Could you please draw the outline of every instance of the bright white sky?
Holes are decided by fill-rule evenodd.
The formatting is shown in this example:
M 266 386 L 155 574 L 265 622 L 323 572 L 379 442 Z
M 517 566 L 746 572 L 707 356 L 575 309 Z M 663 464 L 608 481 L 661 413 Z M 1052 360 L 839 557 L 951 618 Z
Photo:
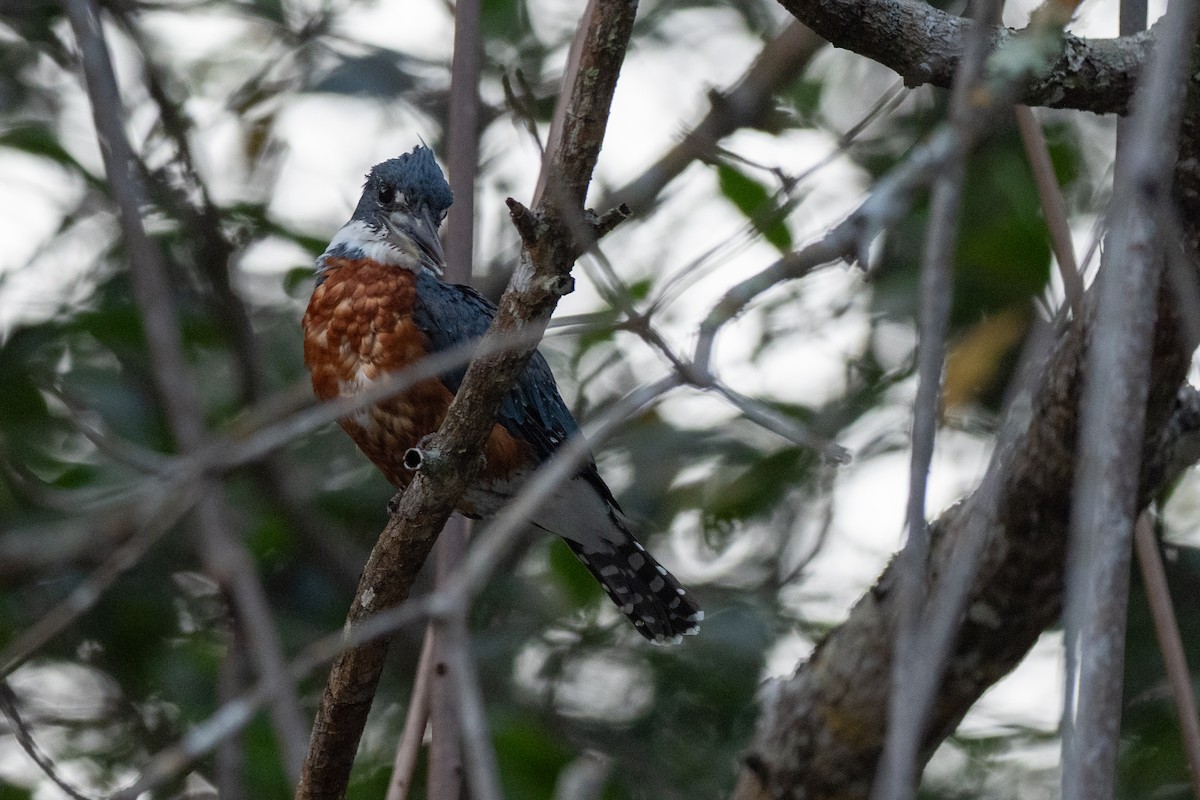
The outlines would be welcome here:
M 667 29 L 669 41 L 631 51 L 621 78 L 597 180 L 612 187 L 635 176 L 704 113 L 707 88 L 729 86 L 759 49 L 733 12 L 717 8 L 678 13 Z M 400 110 L 361 100 L 309 95 L 280 106 L 274 132 L 285 161 L 270 201 L 276 213 L 316 235 L 331 235 L 353 207 L 365 171 L 374 163 L 409 149 L 431 125 Z M 60 214 L 80 189 L 56 170 L 23 156 L 0 150 L 0 322 L 0 336 L 21 320 L 53 315 L 62 300 L 85 298 L 84 264 L 107 232 L 90 229 L 68 241 L 51 239 Z M 278 58 L 242 19 L 215 12 L 160 12 L 144 17 L 166 56 L 182 67 L 202 63 L 215 78 L 185 108 L 199 122 L 199 161 L 220 200 L 233 199 L 266 182 L 249 180 L 240 148 L 240 123 L 225 106 L 226 94 L 248 74 Z M 788 596 L 811 618 L 839 620 L 900 543 L 908 454 L 900 453 L 849 465 L 838 479 L 832 535 L 798 590 Z M 745 357 L 761 319 L 751 314 L 722 337 L 719 357 L 721 375 L 750 393 L 801 402 L 820 401 L 840 390 L 845 354 L 858 348 L 868 327 L 861 301 L 835 322 L 827 319 L 829 305 L 862 294 L 856 274 L 837 267 L 809 280 L 801 307 L 814 320 L 805 337 L 774 348 L 766 360 L 750 365 Z M 711 170 L 694 168 L 670 190 L 673 199 L 651 222 L 619 231 L 608 246 L 617 253 L 646 253 L 646 263 L 616 263 L 619 272 L 633 277 L 654 266 L 672 272 L 739 232 L 743 221 L 717 194 Z M 1016 723 L 1051 731 L 1058 723 L 1062 677 L 1060 636 L 1048 636 L 1013 676 L 997 685 L 969 716 L 962 730 L 989 733 Z M 360 3 L 340 18 L 347 36 L 435 60 L 448 60 L 453 28 L 441 0 L 411 0 L 401 3 Z M 724 258 L 720 269 L 689 287 L 668 315 L 667 333 L 679 348 L 688 348 L 695 325 L 726 286 L 775 260 L 775 250 L 753 241 Z M 824 169 L 805 203 L 790 221 L 797 243 L 819 233 L 846 213 L 866 187 L 862 174 L 840 160 Z M 975 485 L 986 463 L 987 444 L 962 432 L 942 433 L 927 501 L 932 515 Z M 826 106 L 825 113 L 837 125 L 848 126 L 895 80 L 886 71 L 838 50 L 823 53 L 814 68 L 852 93 L 828 92 L 828 97 L 858 96 L 862 105 Z M 820 133 L 796 132 L 780 137 L 742 131 L 725 144 L 733 150 L 797 174 L 824 157 L 833 142 Z M 482 156 L 515 197 L 528 197 L 537 174 L 537 151 L 515 125 L 494 124 L 482 144 Z M 86 102 L 73 82 L 62 83 L 68 105 L 67 142 L 73 154 L 96 173 L 102 171 Z M 888 427 L 905 431 L 912 385 L 898 387 L 893 404 L 867 419 L 841 443 L 852 450 Z M 486 189 L 480 199 L 479 250 L 512 245 L 500 193 Z M 306 255 L 275 241 L 252 248 L 243 265 L 249 273 L 270 276 L 306 263 Z M 663 412 L 688 424 L 711 424 L 731 416 L 727 407 L 712 398 L 692 395 L 666 405 Z M 1071 28 L 1082 35 L 1115 36 L 1116 0 L 1088 0 Z M 541 0 L 535 18 L 542 33 L 573 28 L 583 0 Z M 769 665 L 771 674 L 787 673 L 812 645 L 798 636 L 780 642 Z M 662 556 L 683 578 L 702 572 L 681 534 Z M 560 315 L 594 310 L 598 299 L 584 280 L 561 305 Z M 642 347 L 631 347 L 629 356 L 640 374 L 653 374 L 662 364 Z M 1005 22 L 1023 26 L 1033 2 L 1008 3 Z M 912 331 L 897 330 L 896 359 L 907 358 Z M 147 118 L 134 112 L 130 126 L 135 135 L 145 130 Z M 135 75 L 127 58 L 118 59 L 122 74 Z M 1164 2 L 1151 0 L 1152 19 L 1160 15 Z M 622 475 L 611 475 L 619 492 Z

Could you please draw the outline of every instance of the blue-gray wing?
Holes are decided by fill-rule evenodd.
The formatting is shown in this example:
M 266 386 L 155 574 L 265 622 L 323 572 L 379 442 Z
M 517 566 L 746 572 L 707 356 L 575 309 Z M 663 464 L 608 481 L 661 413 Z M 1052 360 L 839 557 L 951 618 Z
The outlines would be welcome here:
M 559 393 L 551 370 L 540 352 L 535 351 L 516 385 L 503 399 L 497 422 L 517 438 L 530 445 L 539 463 L 545 460 L 579 428 Z M 416 296 L 412 313 L 414 321 L 427 337 L 432 351 L 437 352 L 482 338 L 496 313 L 496 307 L 470 287 L 443 282 L 425 272 L 418 275 Z M 455 394 L 467 370 L 464 366 L 444 372 L 440 379 Z M 594 472 L 594 466 L 590 464 L 582 472 Z

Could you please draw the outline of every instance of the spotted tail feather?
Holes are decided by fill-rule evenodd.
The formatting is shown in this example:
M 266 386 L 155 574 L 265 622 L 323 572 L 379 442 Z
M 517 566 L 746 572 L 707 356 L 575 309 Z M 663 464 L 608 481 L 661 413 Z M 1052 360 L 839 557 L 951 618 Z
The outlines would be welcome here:
M 696 634 L 704 617 L 703 612 L 674 576 L 663 567 L 634 538 L 630 537 L 625 541 L 617 544 L 605 543 L 602 550 L 565 540 L 579 559 L 596 578 L 611 599 L 641 634 L 655 644 L 679 643 L 683 635 Z

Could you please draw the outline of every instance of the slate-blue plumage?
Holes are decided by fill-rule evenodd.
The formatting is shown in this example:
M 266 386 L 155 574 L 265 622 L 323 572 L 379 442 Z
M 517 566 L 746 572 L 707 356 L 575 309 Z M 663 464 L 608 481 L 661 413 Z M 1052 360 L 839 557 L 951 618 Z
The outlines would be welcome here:
M 305 359 L 312 373 L 314 389 L 323 400 L 353 394 L 387 374 L 399 371 L 428 354 L 453 348 L 483 336 L 496 312 L 495 306 L 470 288 L 439 280 L 444 262 L 436 231 L 451 202 L 450 192 L 429 150 L 420 148 L 372 168 L 352 219 L 338 232 L 318 262 L 318 282 L 305 317 Z M 677 641 L 682 635 L 696 632 L 703 614 L 679 584 L 635 539 L 618 504 L 591 460 L 536 511 L 530 523 L 562 537 L 642 635 L 657 643 Z M 484 471 L 460 502 L 459 511 L 475 517 L 490 517 L 519 489 L 525 480 L 579 429 L 562 399 L 546 360 L 536 351 L 513 389 L 503 399 L 496 424 L 486 446 Z M 403 452 L 437 429 L 466 371 L 460 366 L 340 423 L 397 488 L 406 487 L 412 475 L 402 467 Z

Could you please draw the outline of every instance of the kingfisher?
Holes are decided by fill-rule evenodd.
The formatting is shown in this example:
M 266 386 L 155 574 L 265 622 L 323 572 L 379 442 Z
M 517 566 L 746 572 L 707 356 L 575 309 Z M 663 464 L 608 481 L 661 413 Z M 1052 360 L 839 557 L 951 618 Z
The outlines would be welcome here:
M 340 228 L 316 263 L 316 285 L 303 319 L 305 360 L 316 396 L 324 401 L 353 395 L 433 354 L 482 338 L 495 316 L 496 306 L 469 287 L 443 281 L 444 257 L 438 231 L 454 198 L 431 150 L 419 145 L 410 152 L 376 165 L 368 173 L 362 195 L 349 221 Z M 533 514 L 531 525 L 561 537 L 641 635 L 658 644 L 681 641 L 682 636 L 697 633 L 704 613 L 680 584 L 635 538 L 628 520 L 589 455 L 587 463 Z M 456 511 L 473 519 L 492 517 L 578 429 L 544 357 L 535 350 L 514 388 L 505 397 L 485 445 L 482 471 L 460 500 Z M 339 420 L 340 425 L 398 491 L 407 489 L 414 473 L 403 463 L 407 451 L 438 430 L 466 371 L 463 366 L 418 383 L 390 399 Z

